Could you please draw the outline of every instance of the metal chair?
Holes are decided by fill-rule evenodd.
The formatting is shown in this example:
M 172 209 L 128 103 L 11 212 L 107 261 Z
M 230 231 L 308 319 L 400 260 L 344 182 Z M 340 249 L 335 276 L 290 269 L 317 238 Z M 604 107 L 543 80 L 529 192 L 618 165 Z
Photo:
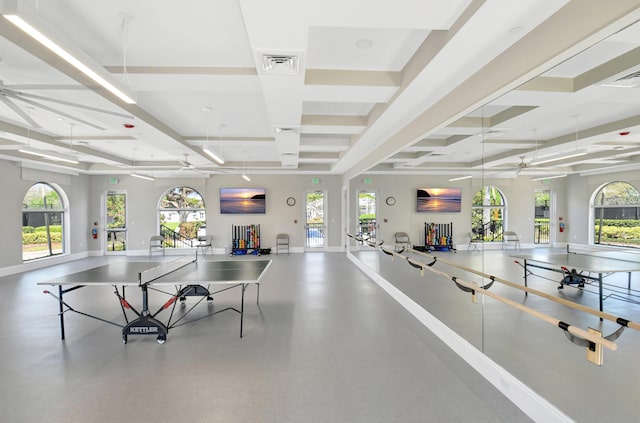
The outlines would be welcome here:
M 514 231 L 504 231 L 503 234 L 503 249 L 507 248 L 509 243 L 511 243 L 514 245 L 514 249 L 520 249 L 520 239 L 516 232 Z
M 478 244 L 482 244 L 482 240 L 476 238 L 474 233 L 473 232 L 469 232 L 468 237 L 469 235 L 469 240 L 468 249 L 466 250 L 470 251 L 472 246 L 473 246 L 474 251 L 479 251 Z
M 409 248 L 410 249 L 412 245 L 410 241 L 409 235 L 405 232 L 397 232 L 394 234 L 395 242 L 395 251 L 399 251 L 405 248 Z
M 281 233 L 277 235 L 276 240 L 276 256 L 281 248 L 286 248 L 287 252 L 288 255 L 289 253 L 289 235 L 284 233 Z
M 157 236 L 153 236 L 150 238 L 149 247 L 149 255 L 152 255 L 153 250 L 161 250 L 163 255 L 165 255 L 164 239 L 162 236 L 156 235 Z
M 202 236 L 198 236 L 197 241 L 198 239 L 198 243 L 196 247 L 197 251 L 202 253 L 202 254 L 206 256 L 207 252 L 207 250 L 211 250 L 212 254 L 213 252 L 213 236 L 211 235 L 204 235 Z

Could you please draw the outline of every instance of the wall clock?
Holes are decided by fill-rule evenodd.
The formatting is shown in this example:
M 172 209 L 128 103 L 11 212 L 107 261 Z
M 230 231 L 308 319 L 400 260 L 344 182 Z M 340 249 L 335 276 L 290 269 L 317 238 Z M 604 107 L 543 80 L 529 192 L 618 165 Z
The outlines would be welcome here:
M 287 205 L 289 206 L 293 206 L 297 203 L 296 202 L 295 198 L 291 197 L 288 197 L 286 201 Z
M 390 196 L 391 197 L 387 197 L 385 201 L 387 205 L 391 206 L 395 205 L 396 201 L 395 198 Z

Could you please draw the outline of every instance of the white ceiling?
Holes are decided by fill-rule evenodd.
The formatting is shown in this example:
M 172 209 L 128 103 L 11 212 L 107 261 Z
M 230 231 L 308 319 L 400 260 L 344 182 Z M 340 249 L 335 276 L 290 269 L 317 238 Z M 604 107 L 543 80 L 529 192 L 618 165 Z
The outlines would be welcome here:
M 2 16 L 0 28 L 0 158 L 65 172 L 114 175 L 138 172 L 159 178 L 180 176 L 205 177 L 219 173 L 341 174 L 349 178 L 361 173 L 424 174 L 507 177 L 606 172 L 640 169 L 640 88 L 607 87 L 602 84 L 640 69 L 640 1 L 471 0 L 360 0 L 311 2 L 300 0 L 186 0 L 177 3 L 164 0 L 110 1 L 84 0 L 30 1 L 2 0 L 3 15 L 17 1 L 18 10 L 40 29 L 58 40 L 61 45 L 132 93 L 137 103 L 129 105 L 97 88 L 75 69 L 32 40 Z M 76 156 L 81 163 L 67 165 L 18 152 L 24 146 Z M 278 65 L 271 71 L 263 70 L 263 55 L 294 56 L 298 61 L 297 71 Z M 587 152 L 583 156 L 536 166 L 535 160 L 577 150 Z M 223 155 L 226 164 L 218 165 L 201 151 L 204 144 Z M 14 98 L 16 92 L 53 99 Z

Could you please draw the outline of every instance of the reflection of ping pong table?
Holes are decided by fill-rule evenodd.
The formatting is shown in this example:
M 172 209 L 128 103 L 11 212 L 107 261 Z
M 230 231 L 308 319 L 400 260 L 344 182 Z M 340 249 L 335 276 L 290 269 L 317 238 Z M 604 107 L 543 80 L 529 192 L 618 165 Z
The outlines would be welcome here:
M 192 321 L 181 322 L 204 299 L 212 302 L 212 295 L 237 287 L 241 288 L 240 310 L 233 307 L 217 310 L 195 320 L 229 310 L 233 310 L 240 314 L 240 338 L 243 334 L 244 300 L 245 291 L 250 284 L 257 284 L 256 301 L 259 302 L 259 285 L 271 262 L 270 260 L 199 261 L 196 258 L 184 257 L 161 265 L 156 262 L 118 262 L 63 276 L 54 280 L 38 283 L 38 285 L 58 286 L 58 295 L 46 290 L 44 292 L 54 297 L 59 303 L 59 312 L 61 339 L 65 340 L 64 316 L 65 312 L 73 312 L 107 323 L 122 327 L 122 339 L 125 344 L 129 335 L 156 335 L 158 343 L 165 343 L 168 330 Z M 74 309 L 65 299 L 65 295 L 80 288 L 101 285 L 113 285 L 124 316 L 125 324 L 112 321 Z M 125 299 L 125 286 L 139 286 L 142 294 L 142 304 L 139 311 Z M 149 290 L 160 292 L 169 295 L 169 299 L 156 311 L 152 313 L 149 308 Z M 200 298 L 178 318 L 172 321 L 177 302 L 184 305 L 187 295 Z M 170 315 L 165 324 L 156 317 L 166 309 L 171 309 Z M 161 291 L 161 286 L 173 286 L 174 293 Z M 128 310 L 136 316 L 129 321 Z M 218 290 L 210 291 L 211 286 L 219 286 Z
M 607 250 L 599 250 L 595 248 L 584 248 L 568 245 L 566 253 L 553 253 L 546 251 L 537 251 L 531 254 L 515 254 L 511 256 L 523 261 L 525 287 L 527 284 L 527 276 L 533 274 L 529 268 L 536 268 L 561 273 L 566 276 L 568 272 L 584 279 L 597 282 L 599 294 L 599 309 L 603 312 L 603 278 L 616 273 L 628 273 L 628 289 L 630 289 L 632 272 L 640 271 L 640 255 L 630 252 L 622 252 Z

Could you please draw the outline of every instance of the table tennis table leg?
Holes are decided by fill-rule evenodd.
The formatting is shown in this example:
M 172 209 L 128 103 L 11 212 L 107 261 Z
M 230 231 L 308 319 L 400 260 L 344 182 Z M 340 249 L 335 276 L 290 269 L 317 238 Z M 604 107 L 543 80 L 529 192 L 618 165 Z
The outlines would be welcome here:
M 527 269 L 527 261 L 525 258 L 524 263 L 524 284 L 525 288 L 528 287 L 527 274 L 528 274 Z M 528 296 L 528 291 L 525 291 L 525 296 Z
M 240 315 L 241 313 L 240 332 L 240 338 L 244 337 L 243 336 L 243 324 L 244 304 L 244 300 L 245 292 L 247 285 L 248 284 L 242 284 L 241 304 L 241 308 Z
M 63 292 L 62 285 L 58 285 L 59 301 L 59 316 L 60 322 L 61 340 L 65 341 L 64 313 L 63 298 Z
M 603 275 L 602 273 L 598 273 L 599 301 L 599 309 L 601 313 L 603 310 Z M 602 317 L 600 317 L 600 321 L 604 321 Z

